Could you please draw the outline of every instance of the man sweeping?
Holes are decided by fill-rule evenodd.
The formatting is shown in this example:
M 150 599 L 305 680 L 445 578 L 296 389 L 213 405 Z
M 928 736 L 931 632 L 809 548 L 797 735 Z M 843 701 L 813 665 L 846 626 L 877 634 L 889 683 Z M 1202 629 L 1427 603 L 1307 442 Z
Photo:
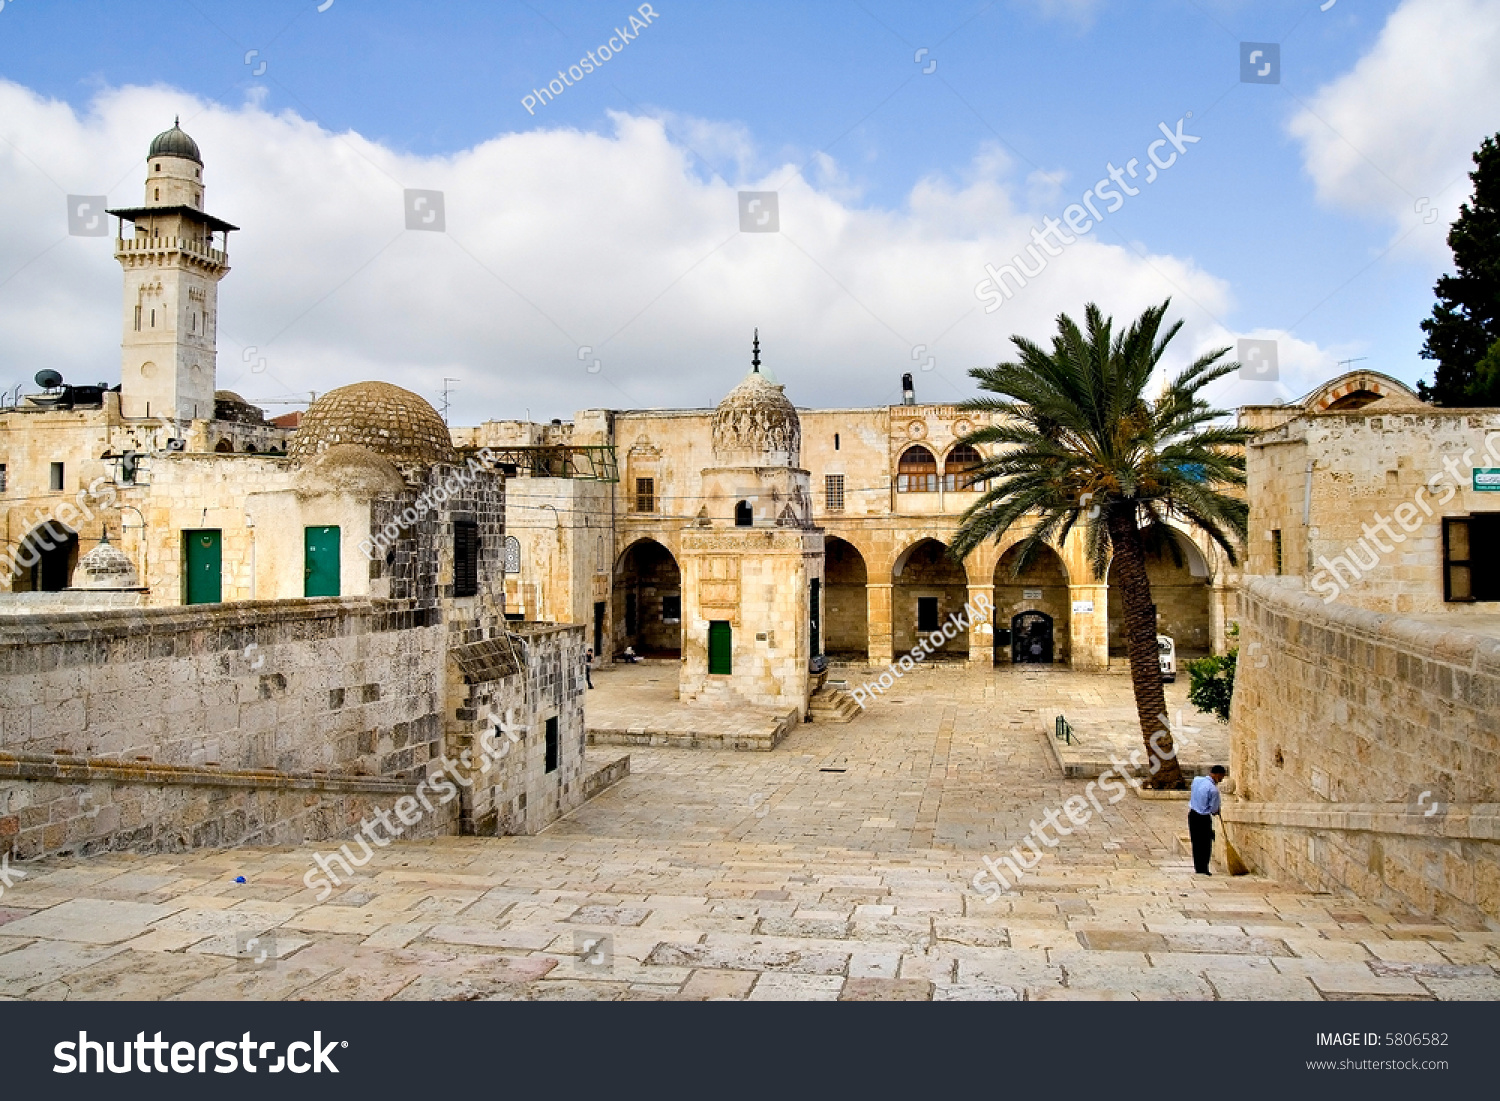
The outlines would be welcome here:
M 1198 776 L 1192 781 L 1189 804 L 1188 822 L 1195 873 L 1202 875 L 1211 875 L 1209 868 L 1215 834 L 1212 825 L 1212 817 L 1220 813 L 1221 803 L 1218 787 L 1227 774 L 1222 765 L 1213 765 L 1208 776 Z

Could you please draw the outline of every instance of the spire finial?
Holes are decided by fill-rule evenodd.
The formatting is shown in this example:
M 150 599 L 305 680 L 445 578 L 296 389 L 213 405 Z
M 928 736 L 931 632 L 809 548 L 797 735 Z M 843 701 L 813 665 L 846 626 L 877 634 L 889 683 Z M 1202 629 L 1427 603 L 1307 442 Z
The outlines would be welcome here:
M 180 115 L 174 115 L 174 129 L 180 129 Z
M 759 374 L 760 360 L 759 353 L 758 326 L 754 333 L 752 364 L 752 371 Z

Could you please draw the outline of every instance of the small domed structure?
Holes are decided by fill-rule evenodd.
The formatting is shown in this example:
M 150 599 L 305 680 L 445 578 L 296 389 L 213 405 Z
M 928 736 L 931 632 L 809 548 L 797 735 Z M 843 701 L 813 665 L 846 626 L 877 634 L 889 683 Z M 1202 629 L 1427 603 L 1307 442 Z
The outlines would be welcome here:
M 400 494 L 406 487 L 398 471 L 389 460 L 366 447 L 349 444 L 337 444 L 322 452 L 301 467 L 295 476 L 294 485 L 300 497 L 333 494 L 368 499 L 387 494 Z
M 163 156 L 177 157 L 193 161 L 201 165 L 203 163 L 199 149 L 195 141 L 180 129 L 180 119 L 174 119 L 174 126 L 169 130 L 161 133 L 154 138 L 149 149 L 148 158 Z
M 431 404 L 413 392 L 384 382 L 364 382 L 338 388 L 320 397 L 306 410 L 288 448 L 289 458 L 304 463 L 337 445 L 353 443 L 385 457 L 398 467 L 412 465 L 428 467 L 438 463 L 450 464 L 459 461 L 447 427 Z
M 712 420 L 712 445 L 716 460 L 725 465 L 776 466 L 796 467 L 800 460 L 800 420 L 783 387 L 761 373 L 757 330 L 753 348 L 752 371 L 719 403 Z
M 139 576 L 129 558 L 109 542 L 107 529 L 99 544 L 78 560 L 76 575 L 80 580 L 72 588 L 95 591 L 114 590 L 128 590 L 140 588 Z
M 215 420 L 257 425 L 265 423 L 264 410 L 252 405 L 235 392 L 219 389 L 215 394 Z

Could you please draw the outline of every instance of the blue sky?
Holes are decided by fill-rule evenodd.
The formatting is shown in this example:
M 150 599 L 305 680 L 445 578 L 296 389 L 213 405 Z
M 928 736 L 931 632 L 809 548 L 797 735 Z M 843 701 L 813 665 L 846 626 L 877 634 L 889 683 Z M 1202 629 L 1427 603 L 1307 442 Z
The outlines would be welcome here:
M 966 367 L 1005 356 L 1009 332 L 1045 337 L 1057 308 L 1080 310 L 1087 295 L 1121 315 L 1171 292 L 1199 343 L 1228 335 L 1283 335 L 1291 391 L 1331 375 L 1342 357 L 1413 382 L 1429 369 L 1417 356 L 1450 215 L 1467 193 L 1467 153 L 1500 125 L 1500 109 L 1464 40 L 1496 33 L 1491 23 L 1450 25 L 1452 57 L 1411 31 L 1410 55 L 1388 24 L 1395 12 L 1440 37 L 1456 10 L 1495 14 L 1482 0 L 1337 0 L 1328 9 L 1302 0 L 1004 0 L 988 3 L 666 3 L 621 53 L 530 115 L 521 100 L 629 23 L 631 4 L 361 2 L 168 0 L 148 5 L 11 0 L 0 9 L 0 74 L 38 119 L 0 121 L 0 171 L 42 205 L 58 190 L 109 190 L 111 202 L 136 201 L 137 176 L 80 171 L 90 155 L 130 169 L 173 100 L 204 147 L 212 210 L 246 227 L 234 243 L 251 251 L 224 284 L 220 385 L 232 382 L 246 346 L 282 345 L 284 363 L 272 377 L 241 380 L 259 397 L 302 388 L 310 374 L 334 384 L 375 372 L 430 395 L 443 374 L 465 378 L 475 415 L 566 415 L 574 405 L 706 404 L 737 376 L 747 321 L 780 337 L 781 377 L 799 404 L 861 404 L 892 400 L 907 341 L 953 348 L 925 396 L 947 399 L 967 393 Z M 351 277 L 331 239 L 328 271 L 307 275 L 307 319 L 280 327 L 294 312 L 254 288 L 285 278 L 267 238 L 306 215 L 294 188 L 253 221 L 246 171 L 230 180 L 228 166 L 285 152 L 275 126 L 312 124 L 336 158 L 352 149 L 406 187 L 419 187 L 490 148 L 524 159 L 526 133 L 555 146 L 590 134 L 620 143 L 620 117 L 654 121 L 681 161 L 674 189 L 765 189 L 797 177 L 832 230 L 795 235 L 796 196 L 783 193 L 789 264 L 826 284 L 844 342 L 816 342 L 817 312 L 782 323 L 788 305 L 755 289 L 780 278 L 773 266 L 724 291 L 691 264 L 697 255 L 665 224 L 659 238 L 619 240 L 602 273 L 567 229 L 599 211 L 597 195 L 556 211 L 518 203 L 517 218 L 556 227 L 558 271 L 498 270 L 513 247 L 465 230 L 457 184 L 447 187 L 456 252 L 431 262 L 462 263 L 465 250 L 501 284 L 494 323 L 447 345 L 356 352 L 361 309 L 380 312 L 380 266 L 409 269 L 425 261 L 402 240 Z M 1203 139 L 1092 235 L 1138 283 L 1111 302 L 1112 278 L 1050 275 L 1049 294 L 965 319 L 950 337 L 937 330 L 975 305 L 973 257 L 924 318 L 901 316 L 901 271 L 932 288 L 908 250 L 935 226 L 999 264 L 1027 243 L 1016 227 L 1058 215 L 1113 164 L 1122 165 L 1190 111 L 1184 130 Z M 100 297 L 117 273 L 96 249 L 79 279 L 55 256 L 0 287 L 0 336 L 32 319 L 49 279 Z M 88 339 L 12 342 L 0 382 L 17 381 L 40 354 L 74 366 L 108 359 L 116 299 L 102 296 Z M 1240 82 L 1240 41 L 1280 43 L 1281 84 Z M 600 379 L 563 373 L 642 307 Z M 557 287 L 583 269 L 618 301 L 596 318 Z M 1403 84 L 1411 118 L 1383 117 L 1360 84 Z M 644 142 L 607 168 L 585 149 L 561 178 L 645 166 Z M 62 104 L 76 126 L 75 157 L 38 136 Z M 705 300 L 750 298 L 719 319 L 723 342 L 699 324 Z M 470 174 L 468 200 L 504 209 L 512 197 Z M 733 241 L 710 265 L 751 265 L 761 242 Z M 637 272 L 618 258 L 660 249 L 674 255 Z M 868 266 L 886 269 L 895 286 L 854 286 Z M 915 218 L 916 196 L 935 189 L 942 209 Z M 412 326 L 430 325 L 446 306 L 413 307 Z M 1415 204 L 1427 196 L 1443 217 L 1424 223 Z M 550 204 L 556 176 L 523 201 Z M 986 237 L 989 209 L 1015 221 Z M 648 190 L 663 170 L 654 162 L 637 185 Z M 323 287 L 336 288 L 336 306 L 317 304 Z M 370 254 L 387 238 L 371 231 Z

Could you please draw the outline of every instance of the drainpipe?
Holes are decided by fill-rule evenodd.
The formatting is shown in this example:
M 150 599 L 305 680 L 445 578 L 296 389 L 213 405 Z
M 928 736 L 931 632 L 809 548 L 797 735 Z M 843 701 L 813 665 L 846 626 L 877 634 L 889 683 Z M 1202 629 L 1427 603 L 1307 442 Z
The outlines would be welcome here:
M 1303 522 L 1305 528 L 1310 524 L 1310 516 L 1312 492 L 1312 483 L 1314 468 L 1313 460 L 1309 460 L 1306 466 L 1305 475 Z

